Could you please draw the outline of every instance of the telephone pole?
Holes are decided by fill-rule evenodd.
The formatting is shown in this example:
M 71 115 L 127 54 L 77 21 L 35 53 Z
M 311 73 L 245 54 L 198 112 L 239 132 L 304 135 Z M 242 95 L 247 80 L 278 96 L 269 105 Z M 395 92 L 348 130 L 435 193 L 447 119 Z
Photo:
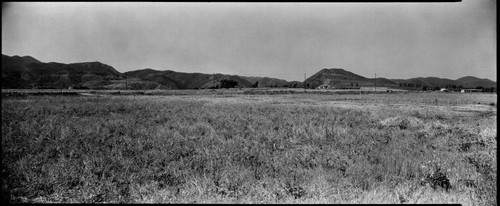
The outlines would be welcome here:
M 304 93 L 306 90 L 306 73 L 304 73 Z
M 126 90 L 128 90 L 128 82 L 127 75 L 125 73 L 126 83 Z
M 377 87 L 376 82 L 376 72 L 375 74 L 375 92 Z

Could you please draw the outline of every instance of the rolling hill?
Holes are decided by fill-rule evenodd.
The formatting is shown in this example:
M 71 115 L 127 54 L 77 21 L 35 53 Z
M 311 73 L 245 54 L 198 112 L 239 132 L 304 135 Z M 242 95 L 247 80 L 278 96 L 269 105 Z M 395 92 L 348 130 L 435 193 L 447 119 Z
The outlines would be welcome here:
M 57 88 L 80 87 L 84 87 L 96 89 L 103 88 L 104 85 L 108 84 L 110 80 L 122 78 L 120 73 L 110 66 L 99 62 L 90 62 L 66 64 L 53 62 L 47 63 L 40 62 L 32 57 L 19 57 L 17 56 L 11 57 L 2 54 L 2 88 Z
M 30 75 L 30 70 L 28 66 L 31 64 L 42 63 L 30 56 L 23 56 L 25 57 L 16 56 L 10 57 L 2 54 L 2 88 L 25 88 L 23 85 L 29 84 L 32 75 Z
M 488 79 L 482 79 L 475 77 L 471 76 L 467 76 L 454 80 L 450 79 L 433 77 L 429 77 L 423 78 L 424 77 L 413 78 L 405 80 L 398 79 L 393 81 L 398 83 L 398 85 L 406 86 L 408 85 L 412 86 L 413 85 L 417 87 L 427 86 L 429 88 L 434 88 L 438 87 L 441 88 L 445 88 L 453 86 L 464 88 L 472 88 L 481 87 L 485 88 L 496 87 L 496 82 L 492 81 Z
M 11 57 L 4 55 L 2 55 L 2 71 L 8 72 L 9 71 L 25 70 L 29 64 L 34 63 L 43 63 L 30 56 L 22 56 L 24 57 L 16 56 Z
M 485 78 L 481 79 L 476 77 L 470 76 L 465 76 L 467 77 L 463 77 L 456 80 L 461 86 L 462 84 L 464 88 L 474 88 L 478 86 L 487 87 L 496 87 L 497 83 L 493 81 Z
M 365 86 L 376 86 L 374 85 L 381 86 L 394 87 L 399 85 L 397 83 L 388 79 L 382 78 L 373 79 L 364 77 L 345 70 L 340 68 L 333 68 L 329 69 L 325 68 L 310 77 L 306 79 L 308 89 L 309 88 L 316 88 L 324 83 L 328 80 L 328 84 L 332 86 L 348 86 L 352 85 Z
M 285 80 L 275 78 L 263 77 L 250 77 L 240 76 L 252 83 L 252 87 L 261 88 L 283 87 L 292 88 L 302 88 L 303 86 L 303 82 L 295 81 L 291 81 L 289 82 Z
M 200 89 L 213 88 L 220 84 L 220 80 L 230 80 L 238 82 L 237 87 L 248 88 L 262 88 L 277 87 L 300 88 L 304 87 L 303 82 L 295 81 L 288 81 L 281 79 L 265 77 L 249 77 L 236 75 L 218 74 L 188 73 L 165 70 L 155 70 L 150 68 L 120 73 L 113 67 L 100 62 L 88 62 L 67 64 L 54 62 L 44 63 L 30 56 L 12 56 L 2 55 L 2 88 L 24 89 L 39 88 L 68 88 L 113 89 Z M 331 85 L 339 86 L 368 86 L 403 87 L 409 87 L 420 88 L 424 86 L 431 88 L 438 87 L 446 87 L 451 85 L 460 86 L 464 88 L 475 88 L 479 86 L 486 88 L 496 87 L 496 82 L 486 79 L 468 76 L 454 80 L 434 77 L 405 79 L 367 78 L 340 68 L 325 68 L 306 79 L 307 88 L 315 88 L 327 82 Z
M 379 86 L 397 88 L 406 88 L 421 89 L 425 87 L 430 89 L 438 87 L 441 88 L 473 88 L 480 87 L 487 88 L 496 87 L 496 82 L 486 79 L 481 79 L 476 77 L 470 76 L 465 77 L 454 80 L 444 78 L 432 77 L 422 78 L 422 77 L 407 79 L 398 79 L 376 78 L 367 78 L 339 68 L 325 69 L 327 68 L 321 70 L 307 79 L 307 88 L 316 88 L 326 82 L 332 86 L 346 86 L 357 85 L 367 87 L 371 87 L 376 85 Z
M 190 73 L 177 72 L 169 70 L 162 71 L 150 69 L 137 70 L 124 73 L 127 78 L 134 78 L 150 82 L 154 82 L 161 86 L 172 89 L 203 89 L 215 87 L 222 79 L 237 81 L 239 87 L 251 87 L 252 83 L 245 79 L 239 76 L 235 75 L 216 74 Z

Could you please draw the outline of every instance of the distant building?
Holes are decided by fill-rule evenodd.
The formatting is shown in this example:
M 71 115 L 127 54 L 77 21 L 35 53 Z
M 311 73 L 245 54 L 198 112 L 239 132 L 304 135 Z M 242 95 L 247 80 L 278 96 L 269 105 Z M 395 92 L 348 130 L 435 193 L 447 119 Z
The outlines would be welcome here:
M 482 90 L 480 89 L 462 89 L 461 91 L 462 93 L 475 92 L 482 92 Z
M 334 83 L 330 80 L 332 79 L 326 79 L 323 84 L 317 87 L 317 89 L 360 89 L 360 86 L 356 83 L 345 82 L 341 83 Z
M 319 89 L 330 89 L 330 79 L 326 79 L 323 84 L 317 87 Z

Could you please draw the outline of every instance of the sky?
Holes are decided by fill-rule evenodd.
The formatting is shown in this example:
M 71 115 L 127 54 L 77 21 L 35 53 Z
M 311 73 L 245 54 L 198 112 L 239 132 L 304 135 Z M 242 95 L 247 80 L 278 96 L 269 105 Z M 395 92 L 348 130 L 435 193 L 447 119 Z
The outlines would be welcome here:
M 369 78 L 376 76 L 392 79 L 403 79 L 432 76 L 453 79 L 468 76 L 486 78 L 496 81 L 496 47 L 497 43 L 496 24 L 496 0 L 465 0 L 454 3 L 230 3 L 116 2 L 22 2 L 2 4 L 2 54 L 8 55 L 31 56 L 43 62 L 71 63 L 97 61 L 110 65 L 120 72 L 150 68 L 157 70 L 171 70 L 181 72 L 218 73 L 249 76 L 262 76 L 301 81 L 324 68 L 341 68 Z

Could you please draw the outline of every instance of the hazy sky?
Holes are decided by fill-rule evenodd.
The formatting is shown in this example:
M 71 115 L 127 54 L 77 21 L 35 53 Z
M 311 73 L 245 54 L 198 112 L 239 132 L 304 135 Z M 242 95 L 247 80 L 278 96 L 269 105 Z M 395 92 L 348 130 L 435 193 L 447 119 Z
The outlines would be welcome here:
M 73 63 L 77 62 L 98 61 L 112 66 L 120 72 L 147 68 L 185 72 L 220 73 L 253 76 L 264 76 L 303 81 L 305 72 L 309 76 L 324 68 L 342 68 L 366 77 L 373 77 L 376 72 L 378 77 L 394 78 L 406 78 L 434 76 L 453 79 L 471 75 L 496 81 L 496 0 L 466 0 L 456 3 L 167 3 L 152 2 L 146 3 L 55 2 L 51 3 L 35 2 L 2 4 L 2 53 L 6 55 L 32 56 L 43 62 Z

